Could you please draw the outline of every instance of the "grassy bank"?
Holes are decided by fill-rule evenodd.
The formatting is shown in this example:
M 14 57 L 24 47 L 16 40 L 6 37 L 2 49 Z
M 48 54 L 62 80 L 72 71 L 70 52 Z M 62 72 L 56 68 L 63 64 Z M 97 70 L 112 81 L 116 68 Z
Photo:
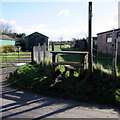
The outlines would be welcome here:
M 93 78 L 91 81 L 87 70 L 82 74 L 79 75 L 79 69 L 74 73 L 74 77 L 71 78 L 68 71 L 66 74 L 63 74 L 64 70 L 64 66 L 60 66 L 60 70 L 54 71 L 54 70 L 51 63 L 47 63 L 33 64 L 27 64 L 23 66 L 19 67 L 19 68 L 14 76 L 12 76 L 8 82 L 9 82 L 9 84 L 15 87 L 34 92 L 40 94 L 57 97 L 60 97 L 66 99 L 71 99 L 79 101 L 82 101 L 90 103 L 96 103 L 108 105 L 120 106 L 120 73 L 118 69 L 118 75 L 116 79 L 116 81 L 111 75 L 111 69 L 107 68 L 108 64 L 104 61 L 99 61 L 101 60 L 96 57 L 95 56 L 94 63 L 95 61 L 94 68 Z M 62 61 L 79 61 L 79 56 L 72 55 L 64 55 L 66 56 L 61 56 L 60 59 Z M 62 50 L 75 50 L 74 48 L 67 48 L 63 47 Z M 55 46 L 55 50 L 57 51 L 61 50 L 59 46 Z M 104 57 L 103 55 L 99 54 L 102 58 Z M 118 65 L 119 67 L 119 63 L 118 61 Z
M 114 79 L 111 75 L 104 72 L 99 69 L 99 66 L 94 69 L 93 79 L 91 82 L 89 79 L 88 73 L 87 71 L 83 74 L 78 77 L 76 77 L 70 78 L 69 73 L 68 73 L 65 75 L 63 75 L 63 68 L 55 72 L 53 69 L 51 64 L 49 63 L 40 63 L 39 65 L 37 64 L 27 64 L 19 68 L 14 76 L 9 80 L 9 84 L 15 87 L 19 87 L 19 88 L 37 93 L 38 93 L 50 96 L 59 97 L 66 99 L 70 99 L 87 102 L 91 103 L 95 103 L 111 105 L 119 106 L 120 104 L 120 79 L 118 76 L 117 80 L 114 80 Z

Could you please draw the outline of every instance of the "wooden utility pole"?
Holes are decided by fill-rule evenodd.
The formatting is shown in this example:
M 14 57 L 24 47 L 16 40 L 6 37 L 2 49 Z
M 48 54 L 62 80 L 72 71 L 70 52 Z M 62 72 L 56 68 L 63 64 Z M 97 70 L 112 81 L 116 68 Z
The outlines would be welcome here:
M 93 46 L 92 33 L 92 2 L 89 2 L 89 10 L 88 11 L 89 15 L 88 18 L 89 16 L 88 25 L 88 52 L 89 50 L 88 59 L 88 67 L 90 76 L 92 79 L 93 67 Z
M 117 59 L 117 53 L 118 41 L 117 36 L 113 28 L 112 41 L 112 52 L 113 50 L 112 57 L 113 57 L 112 62 L 112 74 L 115 79 L 116 77 L 116 73 Z

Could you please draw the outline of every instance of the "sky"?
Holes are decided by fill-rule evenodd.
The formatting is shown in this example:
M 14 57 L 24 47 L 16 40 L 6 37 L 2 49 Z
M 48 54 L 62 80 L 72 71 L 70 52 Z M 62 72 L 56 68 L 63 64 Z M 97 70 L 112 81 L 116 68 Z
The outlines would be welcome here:
M 40 0 L 36 0 L 32 1 L 28 0 L 24 0 L 19 1 L 15 0 L 4 0 L 0 3 L 1 11 L 0 9 L 1 16 L 0 23 L 10 24 L 11 25 L 14 32 L 21 33 L 26 33 L 26 35 L 28 35 L 34 32 L 39 32 L 49 37 L 49 40 L 55 41 L 60 40 L 71 40 L 74 38 L 78 39 L 82 38 L 86 38 L 88 35 L 88 1 L 77 0 L 71 1 L 73 0 L 67 0 L 66 2 L 61 0 L 57 1 L 53 0 L 47 1 L 49 0 L 43 0 L 45 1 Z M 114 28 L 117 29 L 118 27 L 118 1 L 120 0 L 114 0 L 105 1 L 95 0 L 93 1 L 92 2 L 92 16 L 93 14 L 92 21 L 92 36 L 97 36 L 97 32 L 98 33 L 110 30 Z

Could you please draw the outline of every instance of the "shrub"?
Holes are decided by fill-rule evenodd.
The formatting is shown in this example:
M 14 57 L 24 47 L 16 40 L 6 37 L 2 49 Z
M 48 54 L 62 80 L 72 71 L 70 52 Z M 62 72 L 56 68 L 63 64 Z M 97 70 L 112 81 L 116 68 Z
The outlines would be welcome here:
M 3 50 L 2 49 L 2 46 L 0 46 L 0 54 Z
M 2 46 L 2 52 L 14 52 L 14 45 L 4 45 L 6 46 Z
M 92 103 L 94 102 L 95 103 L 114 105 L 119 106 L 120 104 L 120 79 L 118 76 L 117 80 L 113 80 L 115 79 L 109 74 L 103 71 L 100 70 L 104 68 L 100 65 L 97 65 L 95 70 L 94 68 L 93 78 L 90 82 L 88 73 L 87 69 L 86 72 L 78 77 L 72 77 L 72 78 L 68 75 L 64 75 L 63 73 L 64 69 L 62 67 L 60 70 L 54 71 L 54 70 L 51 63 L 42 63 L 42 62 L 39 64 L 27 64 L 23 66 L 19 67 L 15 75 L 10 78 L 8 82 L 9 82 L 9 84 L 15 87 L 17 86 L 24 89 L 29 90 L 33 92 L 42 94 L 51 95 L 57 97 L 62 97 L 66 99 L 72 99 Z
M 115 92 L 115 100 L 118 102 L 120 102 L 120 89 L 117 89 Z

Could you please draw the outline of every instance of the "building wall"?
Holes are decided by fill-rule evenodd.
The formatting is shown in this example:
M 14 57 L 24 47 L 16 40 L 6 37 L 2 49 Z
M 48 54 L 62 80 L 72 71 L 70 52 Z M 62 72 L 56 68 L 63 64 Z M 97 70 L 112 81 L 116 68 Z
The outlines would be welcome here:
M 9 40 L 0 40 L 0 46 L 11 45 L 15 45 L 15 41 Z
M 98 34 L 97 36 L 98 42 L 97 51 L 101 53 L 108 54 L 112 54 L 112 42 L 108 43 L 107 43 L 106 39 L 108 39 L 106 37 L 107 35 L 113 33 L 111 32 L 106 32 L 108 33 Z M 120 57 L 120 40 L 118 43 L 118 54 Z M 120 30 L 114 32 L 117 34 L 119 31 L 120 33 Z
M 38 46 L 39 42 L 41 46 L 42 45 L 43 45 L 45 42 L 48 49 L 48 38 L 47 37 L 43 37 L 43 36 L 37 33 L 36 33 L 34 34 L 33 34 L 25 38 L 24 42 L 25 44 L 25 49 L 26 49 L 30 50 L 32 47 L 33 46 Z

